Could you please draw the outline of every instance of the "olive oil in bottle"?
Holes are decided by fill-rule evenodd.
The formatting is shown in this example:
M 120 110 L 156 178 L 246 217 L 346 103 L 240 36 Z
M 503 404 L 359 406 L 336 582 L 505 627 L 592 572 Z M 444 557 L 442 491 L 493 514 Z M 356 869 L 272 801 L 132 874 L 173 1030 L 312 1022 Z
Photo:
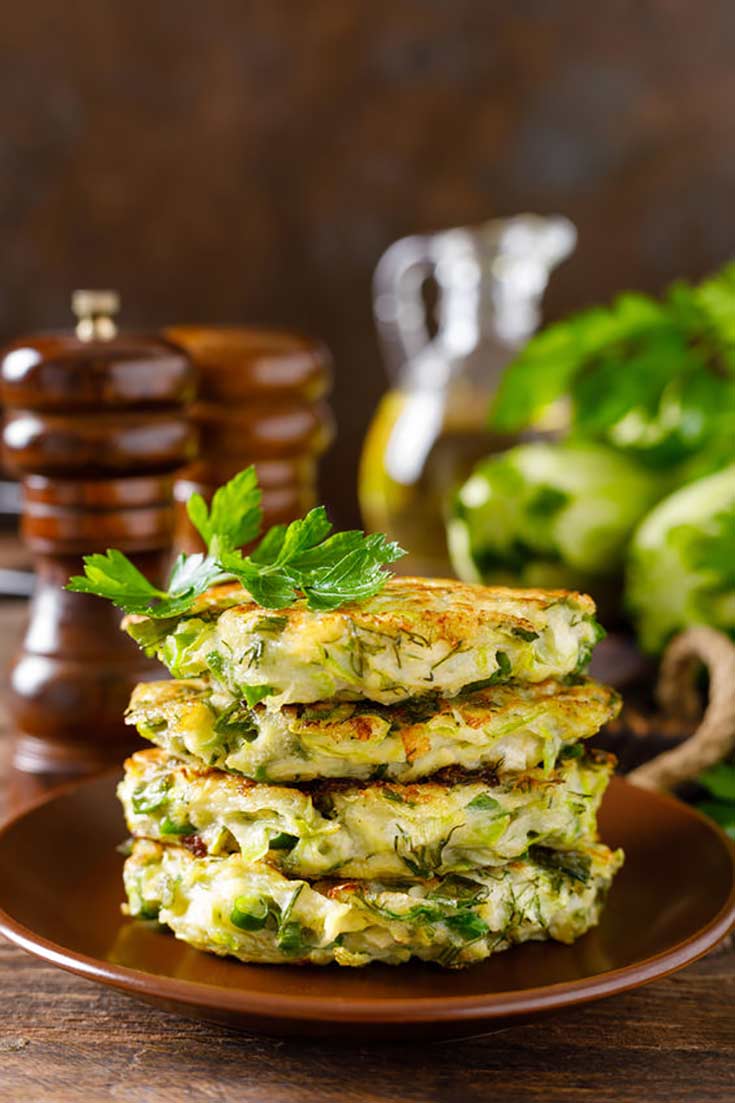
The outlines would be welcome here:
M 567 219 L 527 215 L 490 222 L 473 229 L 457 229 L 430 236 L 403 239 L 390 247 L 377 266 L 374 283 L 374 308 L 379 333 L 394 385 L 380 402 L 365 439 L 359 474 L 359 497 L 365 525 L 371 530 L 384 532 L 410 551 L 397 566 L 406 574 L 445 576 L 452 574 L 446 543 L 445 522 L 452 495 L 482 457 L 514 444 L 511 438 L 492 433 L 488 427 L 488 408 L 506 364 L 539 324 L 541 298 L 552 269 L 573 250 L 576 234 Z M 423 288 L 432 279 L 438 292 L 436 333 L 430 334 Z

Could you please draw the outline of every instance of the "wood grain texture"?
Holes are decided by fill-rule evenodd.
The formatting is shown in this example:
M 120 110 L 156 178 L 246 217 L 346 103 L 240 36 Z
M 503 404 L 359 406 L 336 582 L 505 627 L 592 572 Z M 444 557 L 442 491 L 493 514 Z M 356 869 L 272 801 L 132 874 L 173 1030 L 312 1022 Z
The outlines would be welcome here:
M 0 220 L 5 278 L 0 308 L 0 336 L 67 322 L 69 291 L 76 286 L 115 286 L 122 292 L 124 322 L 145 327 L 182 322 L 250 322 L 292 326 L 323 337 L 335 355 L 339 439 L 322 475 L 327 500 L 339 506 L 342 522 L 354 522 L 355 464 L 365 426 L 385 382 L 372 327 L 369 298 L 371 273 L 384 248 L 400 236 L 527 210 L 567 213 L 580 227 L 579 251 L 554 277 L 547 302 L 552 316 L 633 285 L 653 291 L 679 275 L 699 276 L 735 252 L 732 197 L 735 180 L 735 6 L 728 0 L 621 0 L 614 4 L 528 0 L 369 0 L 220 0 L 209 8 L 172 1 L 29 0 L 4 11 L 0 76 Z
M 735 1093 L 735 950 L 718 951 L 673 977 L 619 997 L 469 1041 L 427 1045 L 415 1044 L 348 1047 L 239 1034 L 165 1013 L 41 963 L 0 938 L 0 1103 L 299 1103 L 310 1098 L 325 1103 L 471 1103 L 667 1103 L 730 1103 Z M 6 664 L 24 616 L 21 602 L 0 603 L 0 664 Z M 7 738 L 0 738 L 0 814 L 11 783 Z M 7 736 L 5 714 L 0 712 L 2 735 Z
M 3 1001 L 0 1007 L 0 1103 L 87 1103 L 108 1100 L 124 1103 L 192 1103 L 251 1100 L 272 1103 L 300 1103 L 309 1097 L 328 1103 L 486 1103 L 489 1098 L 508 1103 L 642 1103 L 731 1103 L 735 1086 L 732 1055 L 735 1044 L 735 954 L 716 954 L 668 981 L 590 1007 L 468 1041 L 428 1045 L 332 1047 L 319 1043 L 241 1035 L 158 1011 L 44 965 L 3 943 L 0 948 Z
M 289 331 L 244 327 L 185 327 L 167 329 L 166 336 L 185 350 L 198 371 L 198 398 L 189 411 L 198 433 L 199 447 L 197 461 L 178 472 L 174 493 L 176 503 L 175 550 L 191 553 L 204 550 L 204 542 L 189 518 L 185 505 L 192 493 L 199 493 L 209 502 L 217 489 L 249 464 L 254 464 L 262 492 L 263 528 L 296 520 L 317 504 L 316 470 L 318 458 L 333 440 L 333 417 L 325 398 L 331 387 L 331 358 L 324 344 Z
M 8 705 L 19 738 L 16 759 L 25 769 L 90 772 L 106 761 L 114 763 L 131 739 L 122 716 L 134 684 L 149 677 L 156 664 L 121 633 L 119 612 L 88 594 L 68 592 L 67 581 L 83 570 L 82 556 L 117 548 L 131 555 L 134 565 L 154 582 L 163 576 L 170 555 L 174 523 L 173 478 L 162 479 L 196 456 L 197 437 L 188 412 L 195 392 L 196 370 L 185 353 L 156 335 L 114 336 L 46 334 L 20 338 L 0 355 L 0 398 L 3 404 L 2 454 L 9 469 L 20 476 L 23 490 L 21 533 L 34 559 L 36 580 L 25 637 L 10 670 Z

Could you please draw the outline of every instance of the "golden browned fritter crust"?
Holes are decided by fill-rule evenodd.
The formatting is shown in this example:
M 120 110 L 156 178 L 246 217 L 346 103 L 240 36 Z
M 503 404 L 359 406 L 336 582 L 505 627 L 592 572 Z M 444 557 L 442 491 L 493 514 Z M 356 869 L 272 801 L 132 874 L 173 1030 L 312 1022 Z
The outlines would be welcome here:
M 271 706 L 327 700 L 353 700 L 364 698 L 390 704 L 436 689 L 450 698 L 470 684 L 507 681 L 538 682 L 583 671 L 601 632 L 594 619 L 594 604 L 590 597 L 569 591 L 518 590 L 475 586 L 453 580 L 391 578 L 382 591 L 367 600 L 327 612 L 310 611 L 303 600 L 275 613 L 261 608 L 238 586 L 223 586 L 202 597 L 193 611 L 176 620 L 158 622 L 148 618 L 130 617 L 124 621 L 129 632 L 150 650 L 155 651 L 176 677 L 190 677 L 210 673 L 233 693 L 252 700 L 267 699 Z
M 619 712 L 620 699 L 615 691 L 585 678 L 572 685 L 551 681 L 535 684 L 501 684 L 448 699 L 435 693 L 388 706 L 370 702 L 318 702 L 308 705 L 287 705 L 276 711 L 260 704 L 252 708 L 217 691 L 206 679 L 142 683 L 133 693 L 126 719 L 155 744 L 177 755 L 190 755 L 205 764 L 231 770 L 260 781 L 303 782 L 316 778 L 386 779 L 407 782 L 427 777 L 448 766 L 471 770 L 488 768 L 500 774 L 522 771 L 542 764 L 550 769 L 564 744 L 574 744 L 592 735 Z

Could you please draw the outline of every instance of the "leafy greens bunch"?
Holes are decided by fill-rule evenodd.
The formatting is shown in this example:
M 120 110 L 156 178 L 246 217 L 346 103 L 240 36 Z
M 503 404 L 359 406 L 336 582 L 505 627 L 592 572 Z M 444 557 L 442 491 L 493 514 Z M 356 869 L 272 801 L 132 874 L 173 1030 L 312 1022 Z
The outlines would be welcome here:
M 494 430 L 515 432 L 542 424 L 551 407 L 564 399 L 568 407 L 568 427 L 563 440 L 524 443 L 479 465 L 456 496 L 447 534 L 455 568 L 462 577 L 497 582 L 511 575 L 527 584 L 585 585 L 600 599 L 606 597 L 606 582 L 624 581 L 624 601 L 645 652 L 659 653 L 674 633 L 692 624 L 708 624 L 735 636 L 735 596 L 732 565 L 735 547 L 735 270 L 734 261 L 698 285 L 675 283 L 660 301 L 638 293 L 623 293 L 610 306 L 588 309 L 537 333 L 507 368 L 489 416 Z
M 529 341 L 506 371 L 491 412 L 491 425 L 496 430 L 515 431 L 538 422 L 549 407 L 565 395 L 571 400 L 571 437 L 602 442 L 652 467 L 663 468 L 697 457 L 691 477 L 717 469 L 731 456 L 735 425 L 735 261 L 695 287 L 680 281 L 672 286 L 661 301 L 636 293 L 621 294 L 610 306 L 591 308 L 544 329 Z
M 240 549 L 258 539 L 262 528 L 261 492 L 252 465 L 215 492 L 209 508 L 200 494 L 193 494 L 186 505 L 189 517 L 206 544 L 207 554 L 180 555 L 175 561 L 165 591 L 154 586 L 121 551 L 113 550 L 84 557 L 84 575 L 71 578 L 66 589 L 107 598 L 127 613 L 143 614 L 156 619 L 177 616 L 188 610 L 199 596 L 218 582 L 239 580 L 255 601 L 267 609 L 280 609 L 293 604 L 302 594 L 311 610 L 330 610 L 349 602 L 363 600 L 378 592 L 389 578 L 383 568 L 406 554 L 402 548 L 381 534 L 366 535 L 357 530 L 334 533 L 323 506 L 313 509 L 302 519 L 272 527 L 247 556 Z

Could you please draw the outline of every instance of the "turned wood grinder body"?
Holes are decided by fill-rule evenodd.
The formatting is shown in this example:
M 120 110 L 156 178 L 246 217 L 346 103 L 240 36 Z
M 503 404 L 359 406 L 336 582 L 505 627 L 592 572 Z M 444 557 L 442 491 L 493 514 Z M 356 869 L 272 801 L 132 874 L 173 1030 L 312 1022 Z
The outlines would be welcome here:
M 45 334 L 17 340 L 4 351 L 0 365 L 5 421 L 3 435 L 5 464 L 20 474 L 23 494 L 21 532 L 33 554 L 37 577 L 25 639 L 10 671 L 10 705 L 16 729 L 15 765 L 22 770 L 51 773 L 85 773 L 117 761 L 136 740 L 122 720 L 132 687 L 139 681 L 162 675 L 160 665 L 146 658 L 120 629 L 121 613 L 105 600 L 64 590 L 69 575 L 80 573 L 83 555 L 119 547 L 154 581 L 161 578 L 167 566 L 173 534 L 173 472 L 193 458 L 196 438 L 186 412 L 194 394 L 195 370 L 184 352 L 157 336 L 118 334 L 114 321 L 118 297 L 112 292 L 76 292 L 72 303 L 78 318 L 76 333 Z
M 199 551 L 203 546 L 186 513 L 186 502 L 194 491 L 210 499 L 216 488 L 247 466 L 254 463 L 261 488 L 265 528 L 299 518 L 316 504 L 316 463 L 333 437 L 333 419 L 325 399 L 331 385 L 331 355 L 321 342 L 291 331 L 246 327 L 176 326 L 165 331 L 168 338 L 185 350 L 198 370 L 198 391 L 191 417 L 199 432 L 199 456 L 195 463 L 177 473 L 174 489 L 176 508 L 176 548 L 188 552 Z

